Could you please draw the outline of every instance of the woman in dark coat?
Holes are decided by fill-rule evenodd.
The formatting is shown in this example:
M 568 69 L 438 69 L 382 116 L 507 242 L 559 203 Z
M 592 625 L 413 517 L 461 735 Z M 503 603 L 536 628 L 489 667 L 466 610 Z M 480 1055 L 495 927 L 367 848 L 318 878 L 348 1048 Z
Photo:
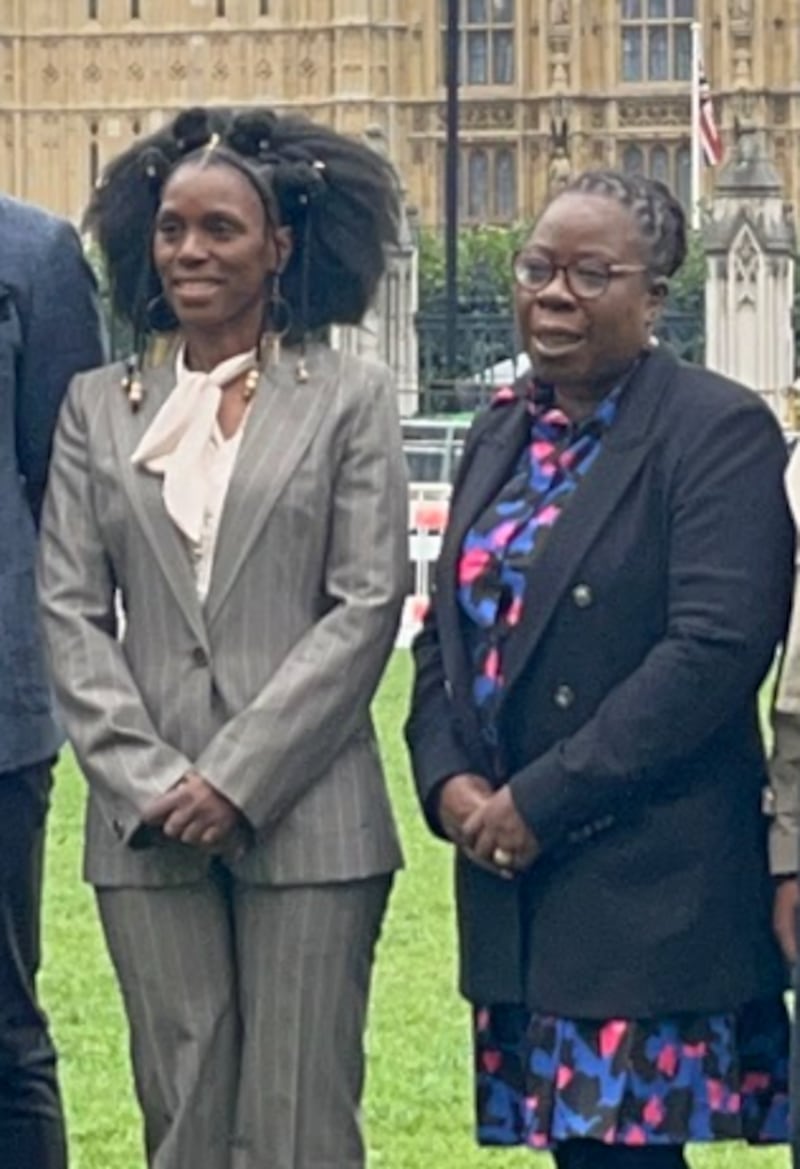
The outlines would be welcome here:
M 473 426 L 457 483 L 431 611 L 415 644 L 416 680 L 407 734 L 422 806 L 433 830 L 456 845 L 462 991 L 474 1006 L 479 1141 L 552 1150 L 559 1169 L 678 1169 L 687 1142 L 743 1137 L 754 1142 L 786 1140 L 786 1019 L 782 999 L 784 968 L 770 929 L 771 896 L 761 804 L 765 767 L 757 714 L 757 694 L 786 624 L 792 584 L 793 531 L 782 488 L 785 454 L 780 428 L 755 394 L 715 374 L 685 363 L 650 339 L 672 275 L 685 257 L 686 235 L 683 211 L 664 185 L 607 171 L 579 176 L 545 211 L 514 263 L 517 324 L 533 365 L 533 379 L 501 394 Z

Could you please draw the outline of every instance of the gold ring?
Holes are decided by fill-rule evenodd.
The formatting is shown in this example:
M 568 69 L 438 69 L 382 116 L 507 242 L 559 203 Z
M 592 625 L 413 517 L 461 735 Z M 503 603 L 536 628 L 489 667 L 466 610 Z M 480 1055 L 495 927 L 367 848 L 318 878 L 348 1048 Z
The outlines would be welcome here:
M 499 868 L 505 869 L 510 867 L 513 861 L 513 857 L 511 853 L 500 847 L 498 847 L 493 850 L 492 859 L 493 863 Z

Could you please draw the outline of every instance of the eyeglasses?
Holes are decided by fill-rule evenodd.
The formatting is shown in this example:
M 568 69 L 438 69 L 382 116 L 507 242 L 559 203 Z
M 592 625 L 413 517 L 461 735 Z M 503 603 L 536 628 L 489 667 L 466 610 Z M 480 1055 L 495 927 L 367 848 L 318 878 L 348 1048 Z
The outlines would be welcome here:
M 513 259 L 513 274 L 518 285 L 528 291 L 539 292 L 551 284 L 557 273 L 563 272 L 570 292 L 578 299 L 587 300 L 600 297 L 607 291 L 612 279 L 648 270 L 644 265 L 611 264 L 600 260 L 586 259 L 573 261 L 565 265 L 558 265 L 545 256 L 519 253 Z

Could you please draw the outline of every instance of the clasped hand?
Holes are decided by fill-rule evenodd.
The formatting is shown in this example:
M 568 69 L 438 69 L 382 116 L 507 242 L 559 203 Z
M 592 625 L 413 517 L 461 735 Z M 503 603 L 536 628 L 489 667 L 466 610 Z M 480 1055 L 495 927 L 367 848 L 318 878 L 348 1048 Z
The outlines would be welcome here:
M 189 771 L 169 790 L 148 806 L 143 815 L 143 822 L 152 828 L 159 828 L 166 838 L 202 848 L 215 853 L 231 854 L 236 859 L 245 852 L 248 833 L 245 819 L 234 805 L 197 772 Z
M 438 807 L 439 818 L 445 834 L 474 862 L 501 876 L 508 877 L 529 867 L 538 857 L 540 848 L 535 836 L 520 815 L 507 785 L 495 791 L 486 779 L 473 773 L 462 773 L 447 780 L 442 787 Z

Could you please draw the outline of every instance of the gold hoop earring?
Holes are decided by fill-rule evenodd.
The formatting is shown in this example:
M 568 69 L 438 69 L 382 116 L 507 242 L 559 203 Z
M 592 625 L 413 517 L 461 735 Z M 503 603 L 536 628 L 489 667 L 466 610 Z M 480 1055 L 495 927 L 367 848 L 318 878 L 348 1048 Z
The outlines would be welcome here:
M 282 342 L 289 332 L 292 324 L 292 313 L 290 303 L 280 294 L 280 273 L 275 273 L 273 277 L 271 294 L 269 300 L 269 333 L 271 340 L 273 361 L 278 361 L 280 357 Z

